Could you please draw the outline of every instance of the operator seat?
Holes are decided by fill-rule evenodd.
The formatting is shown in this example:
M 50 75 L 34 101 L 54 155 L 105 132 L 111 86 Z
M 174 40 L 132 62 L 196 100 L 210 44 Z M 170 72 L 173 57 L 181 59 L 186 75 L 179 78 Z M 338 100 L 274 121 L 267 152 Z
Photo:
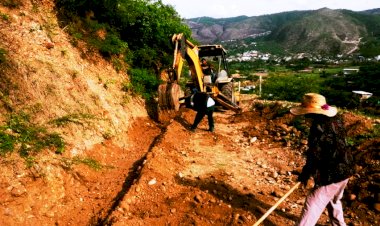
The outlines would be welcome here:
M 216 78 L 216 81 L 214 82 L 218 83 L 220 82 L 224 82 L 228 81 L 229 78 L 228 77 L 226 70 L 221 70 L 218 74 Z

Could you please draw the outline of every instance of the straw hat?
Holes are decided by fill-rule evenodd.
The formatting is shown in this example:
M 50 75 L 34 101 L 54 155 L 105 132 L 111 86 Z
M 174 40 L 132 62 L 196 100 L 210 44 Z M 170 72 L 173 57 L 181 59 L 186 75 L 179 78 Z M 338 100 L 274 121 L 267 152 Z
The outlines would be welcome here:
M 329 117 L 334 117 L 337 113 L 337 108 L 335 107 L 329 106 L 326 102 L 326 101 L 325 97 L 319 94 L 313 93 L 308 93 L 303 96 L 303 100 L 301 104 L 301 106 L 292 108 L 290 110 L 291 113 L 295 115 L 301 115 L 314 113 L 315 114 L 320 114 L 325 115 Z

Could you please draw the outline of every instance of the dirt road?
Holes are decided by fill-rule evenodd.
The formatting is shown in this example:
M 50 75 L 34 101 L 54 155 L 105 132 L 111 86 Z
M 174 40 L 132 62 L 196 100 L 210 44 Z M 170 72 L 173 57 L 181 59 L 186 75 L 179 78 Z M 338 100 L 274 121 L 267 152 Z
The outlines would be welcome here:
M 245 111 L 241 114 L 236 114 L 232 112 L 219 112 L 215 113 L 216 125 L 216 131 L 212 133 L 208 132 L 207 119 L 204 120 L 195 133 L 188 129 L 196 113 L 187 109 L 182 109 L 181 115 L 177 117 L 166 129 L 149 153 L 141 170 L 139 178 L 107 219 L 115 225 L 252 225 L 294 185 L 297 177 L 295 173 L 299 172 L 304 163 L 304 158 L 302 153 L 306 146 L 302 144 L 304 138 L 291 125 L 294 116 L 283 112 L 280 118 L 281 107 L 264 108 L 260 111 L 252 108 L 252 100 L 246 102 Z M 303 188 L 297 190 L 287 199 L 264 221 L 263 225 L 293 225 L 299 216 L 307 190 Z M 346 217 L 346 223 L 353 225 L 374 225 L 379 219 L 369 211 L 366 219 L 360 218 L 347 206 Z M 327 213 L 323 213 L 319 221 L 320 225 L 328 224 Z M 301 144 L 295 148 L 294 144 L 298 140 Z M 286 141 L 287 136 L 294 136 Z
M 0 210 L 2 214 L 1 225 L 180 225 L 252 225 L 296 183 L 296 174 L 304 164 L 305 137 L 293 126 L 293 117 L 288 112 L 285 104 L 264 104 L 253 107 L 253 99 L 242 103 L 244 110 L 240 115 L 229 111 L 215 113 L 216 128 L 214 133 L 209 132 L 206 117 L 195 132 L 188 130 L 196 112 L 182 108 L 180 113 L 168 126 L 164 127 L 148 118 L 139 118 L 126 134 L 129 145 L 123 148 L 115 146 L 111 139 L 85 152 L 88 157 L 99 162 L 103 166 L 96 170 L 89 168 L 84 159 L 74 161 L 65 157 L 59 158 L 47 155 L 35 162 L 32 169 L 13 159 L 2 160 L 1 195 Z M 350 225 L 377 225 L 379 218 L 366 200 L 374 195 L 368 188 L 372 186 L 365 181 L 365 174 L 357 174 L 346 193 L 344 200 L 346 222 Z M 262 225 L 293 225 L 300 213 L 306 193 L 306 189 L 297 189 L 264 221 Z M 348 114 L 357 134 L 361 133 L 367 128 L 368 120 Z M 318 224 L 323 225 L 328 224 L 328 217 L 324 212 Z M 348 197 L 353 194 L 362 197 L 350 201 Z M 366 166 L 361 166 L 361 171 L 366 172 Z M 366 165 L 371 166 L 372 156 Z M 370 145 L 364 148 L 370 150 Z
M 110 218 L 117 225 L 182 225 L 230 225 L 236 224 L 251 225 L 284 194 L 289 190 L 294 183 L 294 177 L 292 172 L 303 164 L 303 160 L 299 152 L 284 147 L 282 143 L 274 144 L 268 139 L 245 135 L 248 127 L 256 126 L 259 132 L 264 124 L 252 113 L 236 115 L 231 112 L 219 112 L 215 114 L 217 124 L 215 133 L 207 132 L 207 121 L 205 119 L 194 134 L 188 130 L 195 114 L 190 110 L 183 110 L 182 115 L 174 120 L 167 128 L 160 141 L 156 144 L 148 155 L 138 180 L 124 197 Z M 303 200 L 302 192 L 297 191 L 265 222 L 274 225 L 280 225 L 291 224 L 298 216 Z

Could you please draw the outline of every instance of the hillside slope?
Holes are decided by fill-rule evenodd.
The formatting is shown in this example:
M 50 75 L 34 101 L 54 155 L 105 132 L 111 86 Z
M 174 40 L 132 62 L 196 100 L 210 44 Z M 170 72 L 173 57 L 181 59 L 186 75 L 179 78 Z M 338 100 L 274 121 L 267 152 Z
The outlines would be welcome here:
M 0 225 L 79 225 L 87 225 L 94 214 L 99 212 L 106 206 L 111 206 L 120 191 L 133 164 L 144 156 L 149 145 L 146 140 L 152 139 L 161 131 L 149 119 L 142 99 L 128 95 L 122 91 L 123 82 L 129 81 L 127 74 L 115 71 L 111 64 L 94 53 L 88 54 L 81 52 L 70 44 L 70 39 L 63 29 L 59 27 L 52 0 L 43 0 L 36 3 L 32 1 L 14 1 L 18 4 L 13 7 L 5 7 L 2 2 L 0 6 L 0 49 L 3 54 L 0 63 L 0 127 L 14 122 L 11 117 L 18 119 L 20 115 L 27 115 L 35 128 L 43 128 L 50 132 L 58 133 L 65 142 L 64 152 L 60 155 L 54 153 L 54 148 L 22 158 L 17 152 L 21 145 L 16 144 L 14 153 L 4 156 L 0 155 Z M 152 127 L 150 131 L 143 134 L 135 131 L 136 125 L 140 128 Z M 6 133 L 17 136 L 16 132 L 8 129 Z
M 186 22 L 192 30 L 194 38 L 198 40 L 203 44 L 218 43 L 225 41 L 240 40 L 249 38 L 266 37 L 258 41 L 274 42 L 280 45 L 285 50 L 291 52 L 308 52 L 324 54 L 346 54 L 355 51 L 358 46 L 363 40 L 373 38 L 378 38 L 378 29 L 380 18 L 376 13 L 379 9 L 375 9 L 363 12 L 356 12 L 348 10 L 333 10 L 326 8 L 322 8 L 317 10 L 297 11 L 293 11 L 274 14 L 250 17 L 238 17 L 217 19 L 205 17 L 189 19 Z
M 22 6 L 12 9 L 4 7 L 0 8 L 2 14 L 7 15 L 7 19 L 0 20 L 0 47 L 6 51 L 6 61 L 0 65 L 2 76 L 2 104 L 1 113 L 6 113 L 4 106 L 8 106 L 12 112 L 29 111 L 36 122 L 44 124 L 52 120 L 66 116 L 82 116 L 82 120 L 89 121 L 89 129 L 79 123 L 69 123 L 65 127 L 51 128 L 62 134 L 68 143 L 81 149 L 93 144 L 100 143 L 104 140 L 104 136 L 118 136 L 127 130 L 129 125 L 135 117 L 147 115 L 141 100 L 137 100 L 128 96 L 122 90 L 122 83 L 128 81 L 127 75 L 122 72 L 116 72 L 110 64 L 95 54 L 90 55 L 91 59 L 85 59 L 86 53 L 81 53 L 70 44 L 70 39 L 64 31 L 59 28 L 52 1 L 42 1 L 42 4 L 32 4 L 28 1 L 23 1 Z M 86 143 L 79 143 L 86 139 Z
M 323 54 L 338 54 L 343 53 L 345 54 L 358 45 L 362 36 L 367 34 L 367 31 L 364 26 L 358 24 L 346 18 L 344 14 L 340 11 L 332 10 L 325 8 L 306 15 L 301 19 L 285 23 L 274 31 L 268 38 L 284 45 L 286 49 L 291 49 L 296 52 L 304 52 L 302 51 L 311 52 L 316 51 Z

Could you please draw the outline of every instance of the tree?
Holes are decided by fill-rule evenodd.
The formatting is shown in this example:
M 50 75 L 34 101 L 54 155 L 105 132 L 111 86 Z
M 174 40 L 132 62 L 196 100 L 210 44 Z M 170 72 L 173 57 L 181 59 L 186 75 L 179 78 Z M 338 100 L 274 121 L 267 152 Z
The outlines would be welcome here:
M 173 7 L 168 5 L 163 4 L 161 0 L 56 0 L 56 4 L 60 17 L 66 22 L 63 26 L 69 25 L 72 35 L 81 39 L 99 50 L 104 56 L 112 58 L 113 55 L 117 55 L 119 60 L 124 55 L 124 60 L 128 63 L 130 67 L 137 69 L 143 69 L 144 73 L 134 73 L 134 77 L 133 81 L 140 81 L 136 76 L 142 76 L 146 74 L 158 74 L 161 69 L 170 65 L 172 58 L 172 49 L 171 38 L 173 34 L 182 33 L 187 37 L 191 37 L 191 30 L 185 25 L 180 17 Z M 156 86 L 158 82 L 149 77 L 149 82 Z M 148 88 L 139 90 L 146 90 L 151 91 L 155 89 L 144 83 Z M 99 33 L 105 34 L 100 38 Z

